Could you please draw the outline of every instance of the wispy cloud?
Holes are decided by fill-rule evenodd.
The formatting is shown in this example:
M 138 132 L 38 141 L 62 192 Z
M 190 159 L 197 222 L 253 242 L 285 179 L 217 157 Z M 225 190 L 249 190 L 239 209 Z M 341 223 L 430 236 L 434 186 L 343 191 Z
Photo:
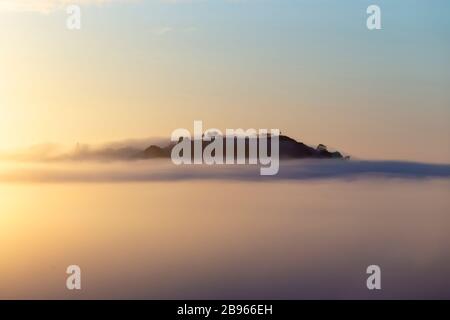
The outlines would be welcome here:
M 117 161 L 130 159 L 130 156 L 145 149 L 151 145 L 168 145 L 170 140 L 162 138 L 154 138 L 128 139 L 117 141 L 112 141 L 101 144 L 90 144 L 78 143 L 72 147 L 64 146 L 50 143 L 35 145 L 27 148 L 15 150 L 0 151 L 0 162 L 18 162 L 39 163 L 63 161 L 74 161 L 78 160 L 83 161 L 87 160 L 94 161 Z
M 154 27 L 150 28 L 150 33 L 155 36 L 160 37 L 165 36 L 172 33 L 190 33 L 194 32 L 198 30 L 198 28 L 194 27 L 181 27 L 161 26 L 156 26 L 158 27 Z
M 154 35 L 158 36 L 162 36 L 169 33 L 173 31 L 174 29 L 173 27 L 165 26 L 159 26 L 161 27 L 157 27 L 151 28 L 150 32 Z

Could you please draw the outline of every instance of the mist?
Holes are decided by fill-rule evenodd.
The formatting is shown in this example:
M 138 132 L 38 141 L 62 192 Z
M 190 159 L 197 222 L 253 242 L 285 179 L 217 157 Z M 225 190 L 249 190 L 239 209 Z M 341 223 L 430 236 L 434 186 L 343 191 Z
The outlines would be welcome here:
M 259 165 L 186 165 L 176 166 L 168 159 L 163 160 L 120 161 L 110 162 L 74 161 L 69 162 L 65 161 L 46 163 L 3 163 L 0 167 L 0 182 L 17 182 L 30 183 L 49 182 L 55 183 L 62 182 L 134 182 L 208 180 L 251 181 L 260 182 L 320 180 L 331 179 L 349 180 L 357 179 L 450 179 L 450 164 L 431 164 L 414 162 L 398 161 L 314 160 L 297 160 L 281 161 L 279 174 L 272 176 L 260 176 Z

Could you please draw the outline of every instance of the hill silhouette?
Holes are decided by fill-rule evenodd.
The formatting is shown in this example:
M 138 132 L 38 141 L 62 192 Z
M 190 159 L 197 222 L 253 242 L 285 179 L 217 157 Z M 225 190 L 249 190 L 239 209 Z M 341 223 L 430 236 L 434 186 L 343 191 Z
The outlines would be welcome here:
M 315 148 L 311 147 L 303 143 L 284 135 L 279 135 L 279 154 L 281 159 L 301 159 L 305 158 L 342 159 L 343 157 L 341 153 L 337 151 L 333 152 L 328 151 L 327 147 L 321 143 Z M 172 143 L 165 147 L 160 147 L 156 145 L 152 145 L 144 150 L 135 154 L 135 158 L 141 159 L 164 158 L 170 158 L 172 149 L 177 143 Z M 238 143 L 244 143 L 245 147 L 245 157 L 248 158 L 250 153 L 249 151 L 251 143 L 251 139 L 256 139 L 256 145 L 259 145 L 259 137 L 252 138 L 246 137 L 235 137 L 234 152 L 235 158 L 237 154 L 237 147 Z M 219 137 L 215 139 L 223 139 L 223 155 L 226 156 L 226 137 Z M 213 141 L 206 141 L 202 140 L 202 151 Z M 191 150 L 194 150 L 194 145 L 195 141 L 191 139 Z M 271 154 L 270 143 L 268 143 L 268 153 Z M 180 138 L 179 144 L 182 140 Z M 243 141 L 237 141 L 239 140 L 245 140 Z

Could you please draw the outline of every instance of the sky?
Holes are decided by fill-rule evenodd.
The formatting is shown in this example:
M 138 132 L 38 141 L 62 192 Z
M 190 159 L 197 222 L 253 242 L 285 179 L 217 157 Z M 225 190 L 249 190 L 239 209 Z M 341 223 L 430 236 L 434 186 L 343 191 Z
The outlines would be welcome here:
M 313 0 L 173 0 L 123 1 L 77 0 L 82 6 L 82 30 L 70 32 L 66 27 L 66 0 L 24 1 L 0 0 L 0 150 L 45 143 L 71 145 L 147 137 L 167 137 L 177 128 L 193 129 L 193 120 L 203 120 L 205 128 L 278 128 L 285 134 L 310 144 L 322 143 L 362 159 L 385 159 L 450 163 L 450 107 L 450 36 L 449 1 Z M 382 30 L 370 31 L 366 28 L 366 8 L 373 3 L 379 5 L 382 13 Z

